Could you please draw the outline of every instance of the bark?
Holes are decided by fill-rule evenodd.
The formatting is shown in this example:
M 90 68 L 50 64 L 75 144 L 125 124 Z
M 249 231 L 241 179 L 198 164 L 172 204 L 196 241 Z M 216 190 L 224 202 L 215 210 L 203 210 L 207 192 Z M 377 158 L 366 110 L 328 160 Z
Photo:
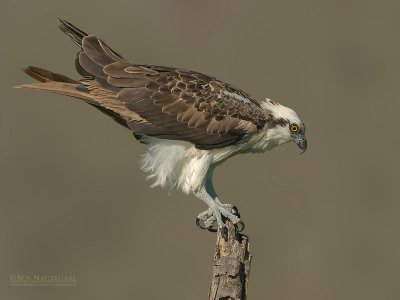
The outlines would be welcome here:
M 221 300 L 236 299 L 245 300 L 247 297 L 247 291 L 252 257 L 249 251 L 249 244 L 248 237 L 238 232 L 236 227 L 228 220 L 226 221 L 227 231 L 227 239 L 224 238 L 224 234 L 218 230 L 214 258 L 212 280 L 209 295 L 209 300 Z

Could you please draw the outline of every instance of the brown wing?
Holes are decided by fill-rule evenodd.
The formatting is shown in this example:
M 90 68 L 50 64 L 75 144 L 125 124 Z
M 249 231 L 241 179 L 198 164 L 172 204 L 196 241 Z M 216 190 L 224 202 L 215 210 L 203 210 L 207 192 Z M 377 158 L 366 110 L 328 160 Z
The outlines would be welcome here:
M 122 117 L 134 133 L 162 138 L 190 141 L 200 149 L 207 149 L 223 147 L 233 144 L 247 134 L 255 132 L 266 124 L 267 115 L 258 102 L 245 93 L 212 77 L 200 73 L 179 69 L 157 66 L 130 64 L 103 42 L 94 36 L 88 36 L 68 22 L 61 21 L 61 27 L 81 48 L 76 61 L 77 71 L 85 77 L 81 82 L 88 93 L 102 97 L 113 98 L 121 102 L 125 108 Z M 127 110 L 132 112 L 133 118 L 129 117 Z

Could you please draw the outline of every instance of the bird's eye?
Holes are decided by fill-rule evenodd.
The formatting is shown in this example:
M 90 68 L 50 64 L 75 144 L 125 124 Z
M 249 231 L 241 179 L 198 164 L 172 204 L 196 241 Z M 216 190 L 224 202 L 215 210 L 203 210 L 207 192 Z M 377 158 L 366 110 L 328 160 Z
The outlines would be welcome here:
M 293 133 L 298 133 L 300 130 L 299 126 L 295 124 L 291 124 L 293 125 L 290 125 L 290 131 Z

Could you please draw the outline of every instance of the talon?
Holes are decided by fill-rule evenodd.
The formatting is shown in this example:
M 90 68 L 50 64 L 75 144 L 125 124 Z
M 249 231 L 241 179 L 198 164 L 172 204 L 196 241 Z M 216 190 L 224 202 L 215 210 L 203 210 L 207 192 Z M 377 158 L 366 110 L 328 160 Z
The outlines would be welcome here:
M 245 223 L 243 221 L 240 221 L 236 224 L 237 232 L 241 233 L 239 232 L 242 232 L 245 228 Z
M 204 223 L 204 221 L 199 218 L 196 218 L 196 225 L 202 229 L 203 230 L 208 229 L 208 228 L 207 226 L 203 226 Z M 203 222 L 201 222 L 202 220 Z
M 213 232 L 217 232 L 218 230 L 218 228 L 213 225 L 209 227 L 207 227 L 207 229 L 208 231 Z
M 232 207 L 233 213 L 233 214 L 237 216 L 239 218 L 240 218 L 240 214 L 238 208 L 235 206 Z
M 211 232 L 217 232 L 218 230 L 218 228 L 215 228 L 215 221 L 211 220 L 211 222 L 207 222 L 209 219 L 205 221 L 199 218 L 196 218 L 196 224 L 199 228 L 203 230 L 207 230 Z M 207 223 L 211 223 L 211 225 L 208 225 L 207 227 Z

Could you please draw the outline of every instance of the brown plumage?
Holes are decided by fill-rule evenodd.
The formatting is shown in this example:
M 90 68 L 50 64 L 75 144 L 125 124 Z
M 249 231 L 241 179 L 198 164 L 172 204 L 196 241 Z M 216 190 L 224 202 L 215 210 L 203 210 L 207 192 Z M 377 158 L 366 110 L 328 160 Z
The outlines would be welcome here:
M 39 68 L 30 66 L 24 71 L 30 76 L 36 79 L 41 83 L 21 85 L 20 87 L 45 90 L 78 98 L 94 106 L 104 113 L 110 116 L 120 124 L 131 129 L 136 136 L 146 135 L 159 138 L 190 141 L 199 149 L 208 149 L 224 147 L 236 143 L 246 135 L 256 132 L 264 126 L 268 120 L 268 116 L 257 101 L 244 92 L 214 78 L 200 73 L 176 68 L 147 65 L 137 65 L 129 63 L 97 37 L 89 35 L 64 20 L 60 20 L 60 28 L 81 48 L 77 55 L 75 63 L 77 72 L 84 77 L 79 80 L 74 80 L 62 75 Z

